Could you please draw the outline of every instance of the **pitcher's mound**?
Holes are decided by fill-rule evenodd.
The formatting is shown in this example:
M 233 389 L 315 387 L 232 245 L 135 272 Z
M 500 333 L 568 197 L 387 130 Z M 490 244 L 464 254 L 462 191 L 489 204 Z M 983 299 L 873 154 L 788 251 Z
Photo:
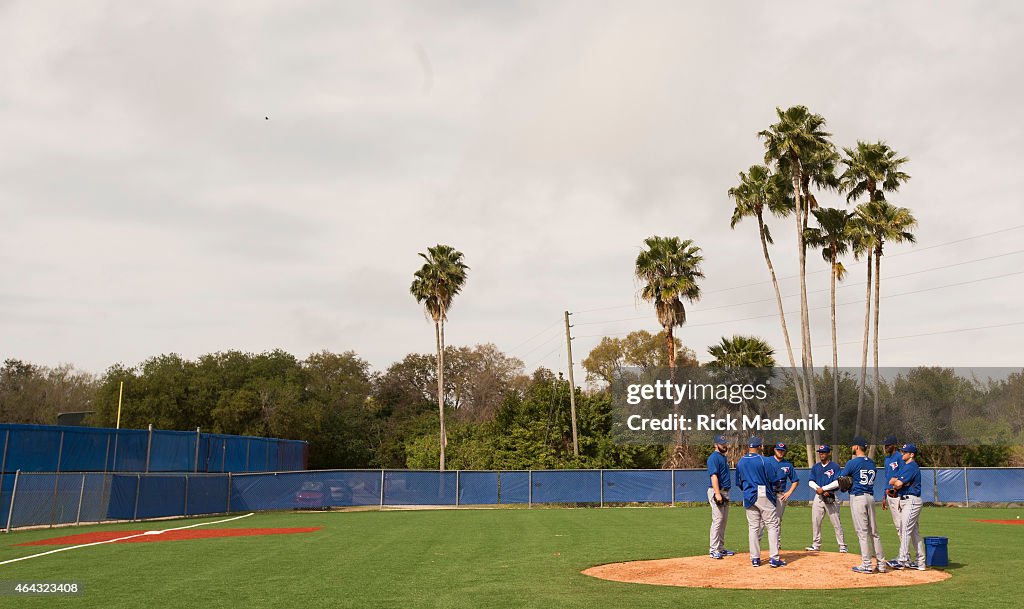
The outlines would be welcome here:
M 860 563 L 860 555 L 828 552 L 781 552 L 781 557 L 789 563 L 783 568 L 769 568 L 767 554 L 762 554 L 762 567 L 753 568 L 746 551 L 717 561 L 706 555 L 689 557 L 616 563 L 596 566 L 582 571 L 586 575 L 612 581 L 686 587 L 747 589 L 824 589 L 890 587 L 926 584 L 948 579 L 951 575 L 943 571 L 930 568 L 925 571 L 901 570 L 883 574 L 857 574 L 850 569 Z

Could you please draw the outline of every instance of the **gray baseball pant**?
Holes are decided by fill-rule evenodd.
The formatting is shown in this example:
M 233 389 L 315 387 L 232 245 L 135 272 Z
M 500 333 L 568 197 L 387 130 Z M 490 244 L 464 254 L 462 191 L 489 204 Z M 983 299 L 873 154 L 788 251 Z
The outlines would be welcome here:
M 905 563 L 910 563 L 910 545 L 913 544 L 916 552 L 916 561 L 919 566 L 926 566 L 925 544 L 919 530 L 919 518 L 923 503 L 921 497 L 909 496 L 902 500 L 897 502 L 901 504 L 901 527 L 900 548 L 898 560 Z
M 902 531 L 903 521 L 900 511 L 900 499 L 886 496 L 884 499 L 886 502 L 894 524 L 896 529 L 898 538 L 902 538 Z
M 851 515 L 858 538 L 862 560 L 862 567 L 872 568 L 871 557 L 873 551 L 878 564 L 885 564 L 885 558 L 876 523 L 875 514 L 874 497 L 868 493 L 861 495 L 851 495 L 850 500 L 850 507 Z
M 729 510 L 729 491 L 724 489 L 720 491 L 725 503 L 720 506 L 715 503 L 714 498 L 714 489 L 709 488 L 707 494 L 709 503 L 711 507 L 712 520 L 710 530 L 710 552 L 721 552 L 725 550 L 725 534 Z
M 846 548 L 845 538 L 840 516 L 840 507 L 838 498 L 834 503 L 828 504 L 824 501 L 820 495 L 815 494 L 812 504 L 812 547 L 817 548 L 821 548 L 821 526 L 825 515 L 827 514 L 833 527 L 840 550 Z
M 788 502 L 782 501 L 777 494 L 775 502 L 776 512 L 779 522 L 779 534 L 780 546 L 781 544 L 781 527 L 785 510 Z M 762 523 L 762 526 L 759 532 L 759 537 L 763 535 L 767 527 L 765 523 Z
M 759 496 L 754 506 L 745 509 L 748 522 L 748 538 L 750 555 L 751 559 L 760 558 L 760 534 L 762 526 L 767 527 L 770 558 L 777 559 L 779 555 L 779 539 L 780 525 L 776 505 L 766 497 Z

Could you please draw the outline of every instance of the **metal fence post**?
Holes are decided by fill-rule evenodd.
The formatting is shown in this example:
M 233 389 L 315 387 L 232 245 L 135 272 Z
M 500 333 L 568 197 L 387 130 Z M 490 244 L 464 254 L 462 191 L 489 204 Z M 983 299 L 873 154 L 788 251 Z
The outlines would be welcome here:
M 460 507 L 460 470 L 456 470 L 456 478 L 455 497 L 456 501 L 455 502 L 456 507 Z
M 76 516 L 76 525 L 80 524 L 82 507 L 84 496 L 84 490 L 86 478 L 86 474 L 83 472 L 82 476 L 78 508 Z
M 675 504 L 675 496 L 676 486 L 675 482 L 676 474 L 676 470 L 672 468 L 671 473 L 671 504 L 674 508 Z
M 246 462 L 245 471 L 251 471 L 250 460 L 251 437 L 248 437 L 246 444 Z
M 10 531 L 15 503 L 15 499 L 20 475 L 20 469 L 15 471 L 15 476 L 7 519 L 5 533 Z
M 2 462 L 0 462 L 0 474 L 6 474 L 6 464 L 8 447 L 9 443 L 10 429 L 6 430 L 4 445 L 3 453 Z
M 963 468 L 964 473 L 965 485 L 965 497 L 966 507 L 970 507 L 969 491 L 968 476 L 968 467 Z
M 603 507 L 604 501 L 604 484 L 603 480 L 604 474 L 604 469 L 600 469 L 600 507 Z
M 385 497 L 385 471 L 383 468 L 381 471 L 380 494 L 380 509 L 382 510 L 384 505 Z
M 498 504 L 501 504 L 501 472 L 500 470 L 496 472 L 497 474 L 497 478 L 496 482 L 497 486 L 497 498 Z
M 227 481 L 227 492 L 226 509 L 226 513 L 231 513 L 232 482 L 232 472 L 228 472 Z
M 201 438 L 200 427 L 196 427 L 196 442 L 195 449 L 194 468 L 194 472 L 198 472 L 200 443 Z
M 938 503 L 937 475 L 938 468 L 932 468 L 933 478 L 933 503 Z
M 56 470 L 58 474 L 61 470 L 61 465 L 62 457 L 64 442 L 65 432 L 61 430 L 60 434 L 60 438 L 58 454 Z
M 135 498 L 133 514 L 132 521 L 137 520 L 137 515 L 139 498 L 141 483 L 141 474 L 137 474 L 137 484 Z
M 528 470 L 528 508 L 532 508 L 532 491 L 533 487 L 532 480 L 532 470 Z
M 103 473 L 106 474 L 108 467 L 108 462 L 110 454 L 110 436 L 109 432 L 106 434 L 107 438 L 106 449 L 105 453 Z
M 189 478 L 187 474 L 185 474 L 184 479 L 184 496 L 183 515 L 188 517 L 188 498 Z
M 151 446 L 152 442 L 153 430 L 153 425 L 150 423 L 148 427 L 148 436 L 146 457 L 145 468 L 145 473 L 149 473 L 150 469 Z
M 54 473 L 55 479 L 53 493 L 53 497 L 51 505 L 50 526 L 52 527 L 55 522 L 57 510 L 60 473 Z

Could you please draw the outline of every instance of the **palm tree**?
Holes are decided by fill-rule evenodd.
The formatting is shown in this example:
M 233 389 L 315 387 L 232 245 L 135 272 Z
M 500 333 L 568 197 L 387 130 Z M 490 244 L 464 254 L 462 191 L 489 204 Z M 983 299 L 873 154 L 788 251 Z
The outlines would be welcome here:
M 637 256 L 635 264 L 635 277 L 644 283 L 640 293 L 642 298 L 653 303 L 658 320 L 664 329 L 666 336 L 670 381 L 674 382 L 676 362 L 674 328 L 682 326 L 686 321 L 685 301 L 694 302 L 699 300 L 701 294 L 698 281 L 705 278 L 700 266 L 703 260 L 700 248 L 690 240 L 681 240 L 677 237 L 665 237 L 651 236 L 644 241 L 646 248 Z M 683 457 L 682 431 L 677 434 L 677 445 L 670 462 L 676 462 Z
M 865 306 L 859 386 L 857 411 L 854 436 L 861 436 L 864 403 L 866 390 L 866 375 L 870 334 L 871 304 L 873 268 L 874 236 L 868 229 L 863 220 L 855 214 L 849 223 L 851 245 L 856 260 L 860 260 L 862 256 L 866 259 Z
M 885 243 L 916 242 L 916 237 L 910 232 L 918 223 L 909 209 L 895 206 L 884 200 L 880 200 L 859 205 L 856 212 L 863 222 L 868 232 L 873 236 L 874 286 L 874 329 L 873 344 L 874 390 L 873 435 L 878 436 L 878 420 L 880 413 L 879 349 L 878 345 L 879 327 L 880 275 L 880 265 Z
M 428 249 L 426 254 L 418 253 L 424 260 L 424 264 L 415 274 L 410 290 L 416 301 L 424 306 L 425 312 L 434 320 L 437 355 L 437 389 L 440 429 L 440 447 L 439 470 L 445 471 L 445 450 L 447 442 L 444 411 L 444 326 L 454 298 L 464 286 L 469 268 L 464 262 L 462 253 L 447 245 L 439 244 Z
M 773 375 L 773 369 L 776 365 L 773 348 L 763 339 L 752 336 L 735 335 L 730 338 L 723 337 L 719 344 L 708 347 L 708 352 L 713 358 L 707 365 L 718 382 L 725 382 L 731 385 L 753 386 L 769 382 Z M 744 399 L 740 406 L 740 416 L 746 416 L 750 408 L 748 401 Z M 759 401 L 756 409 L 758 414 L 764 414 L 763 403 Z
M 866 194 L 869 202 L 885 201 L 885 192 L 898 192 L 899 186 L 911 178 L 901 168 L 909 159 L 900 156 L 883 141 L 872 143 L 858 141 L 855 148 L 845 148 L 842 162 L 846 167 L 840 178 L 840 190 L 847 193 L 847 203 L 855 203 Z M 872 278 L 872 268 L 876 244 L 874 235 L 859 218 L 853 226 L 853 235 L 857 242 L 854 247 L 856 257 L 866 256 L 867 265 L 866 306 L 856 429 L 858 435 L 861 430 L 862 412 L 865 399 L 867 358 L 870 328 Z
M 831 316 L 833 396 L 833 431 L 832 444 L 838 443 L 839 400 L 839 380 L 837 342 L 836 301 L 836 282 L 842 280 L 846 273 L 845 268 L 839 259 L 849 250 L 851 243 L 851 228 L 850 221 L 856 214 L 833 208 L 820 208 L 812 210 L 819 227 L 807 229 L 805 239 L 810 247 L 821 248 L 824 260 L 830 264 L 830 312 Z
M 735 369 L 770 368 L 775 367 L 774 349 L 764 340 L 757 337 L 749 336 L 735 335 L 730 338 L 723 337 L 719 343 L 708 348 L 709 353 L 714 359 L 706 365 L 712 368 L 731 368 Z
M 752 217 L 757 219 L 760 242 L 775 294 L 777 307 L 790 366 L 790 370 L 798 400 L 803 410 L 806 401 L 802 384 L 795 373 L 796 366 L 780 290 L 768 247 L 773 240 L 764 218 L 765 210 L 777 217 L 787 217 L 794 209 L 792 186 L 786 177 L 780 174 L 773 174 L 767 166 L 755 165 L 750 167 L 747 173 L 739 172 L 739 184 L 729 189 L 728 194 L 736 202 L 729 227 L 734 228 L 743 218 Z
M 804 236 L 810 211 L 816 203 L 808 188 L 812 183 L 819 187 L 830 187 L 837 181 L 828 175 L 834 168 L 836 160 L 834 146 L 828 138 L 832 135 L 824 130 L 825 120 L 821 115 L 811 113 L 805 106 L 799 105 L 784 110 L 776 108 L 778 122 L 757 134 L 765 141 L 765 163 L 775 163 L 777 172 L 788 176 L 792 182 L 795 199 L 797 237 L 799 264 L 803 381 L 807 402 L 802 411 L 803 415 L 817 412 L 815 390 L 809 316 L 806 283 L 806 246 Z M 812 444 L 817 443 L 816 435 L 806 446 L 809 460 L 813 460 Z

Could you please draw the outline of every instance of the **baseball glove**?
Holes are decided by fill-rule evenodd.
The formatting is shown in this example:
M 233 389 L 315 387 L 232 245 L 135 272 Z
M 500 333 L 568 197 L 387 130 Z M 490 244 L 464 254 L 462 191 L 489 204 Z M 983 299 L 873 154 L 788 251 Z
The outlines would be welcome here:
M 721 506 L 727 503 L 727 501 L 723 495 L 720 499 L 716 497 L 713 494 L 712 498 L 716 505 Z
M 886 490 L 886 495 L 889 497 L 893 498 L 897 498 L 898 496 L 898 491 L 895 489 L 891 488 Z
M 822 496 L 822 501 L 826 504 L 834 504 L 836 500 L 834 493 L 827 491 L 821 494 L 821 498 Z
M 853 487 L 853 482 L 852 477 L 848 476 L 842 476 L 838 478 L 839 488 L 840 491 L 845 492 L 849 491 Z

